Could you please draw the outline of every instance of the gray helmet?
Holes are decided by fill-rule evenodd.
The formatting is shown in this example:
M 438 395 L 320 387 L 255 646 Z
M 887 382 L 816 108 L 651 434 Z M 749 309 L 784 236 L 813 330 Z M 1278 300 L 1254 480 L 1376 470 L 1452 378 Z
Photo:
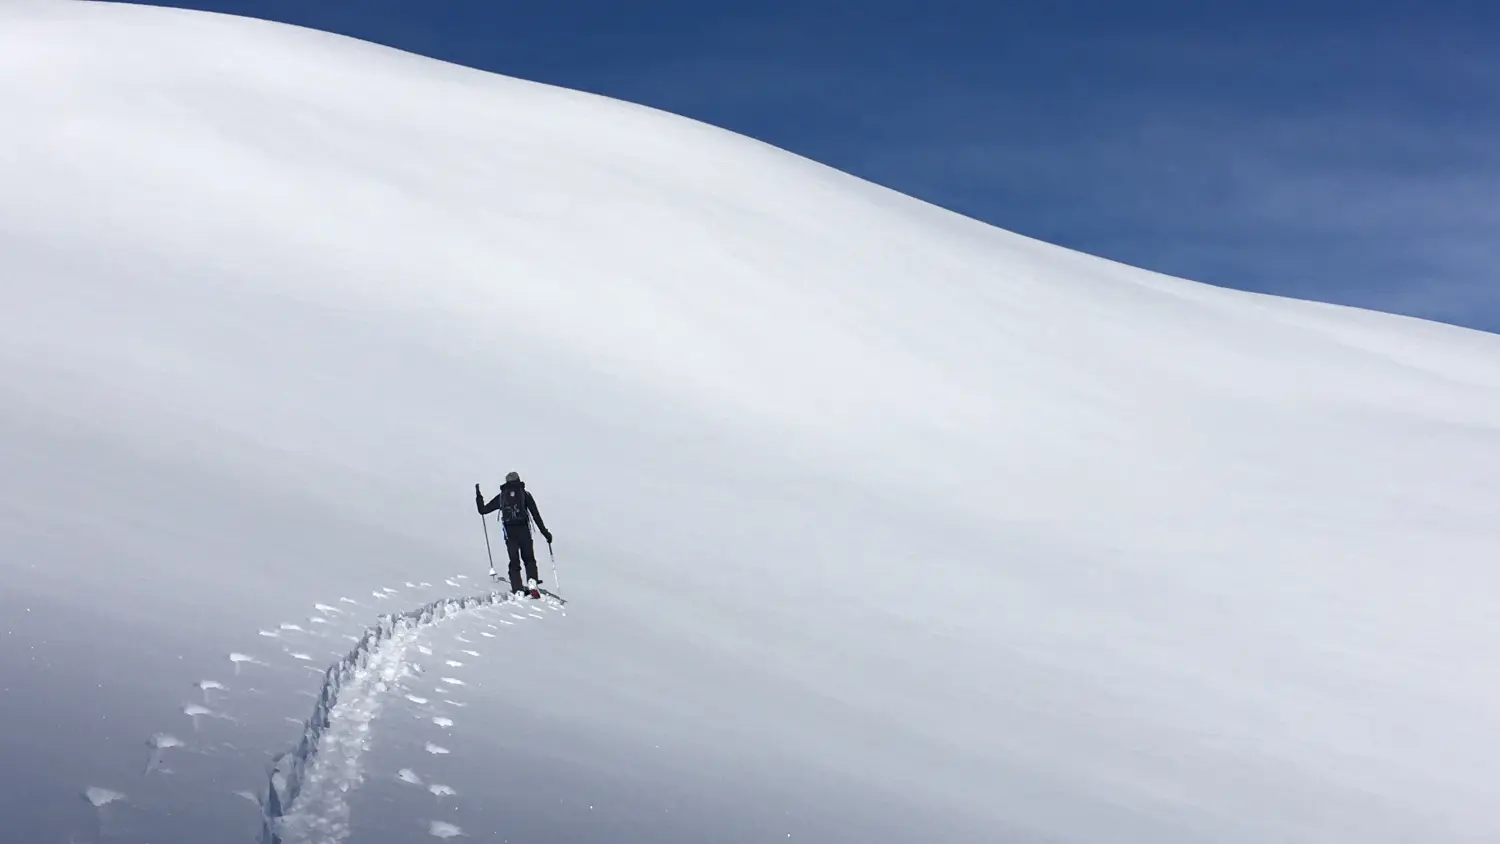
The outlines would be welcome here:
M 513 471 L 506 474 L 506 482 L 516 482 L 520 481 L 520 477 L 518 473 Z

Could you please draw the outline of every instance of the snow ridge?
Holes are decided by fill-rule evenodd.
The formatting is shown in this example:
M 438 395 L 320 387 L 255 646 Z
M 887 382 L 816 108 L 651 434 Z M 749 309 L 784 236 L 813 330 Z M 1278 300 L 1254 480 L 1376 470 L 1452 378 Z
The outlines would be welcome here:
M 347 838 L 350 828 L 347 795 L 362 782 L 360 759 L 369 742 L 369 726 L 380 710 L 385 694 L 412 670 L 406 655 L 419 636 L 433 626 L 459 616 L 517 601 L 510 593 L 494 592 L 485 595 L 440 599 L 404 613 L 384 615 L 361 636 L 349 653 L 326 670 L 313 712 L 304 724 L 302 736 L 295 748 L 277 756 L 271 767 L 264 807 L 261 844 L 335 844 Z

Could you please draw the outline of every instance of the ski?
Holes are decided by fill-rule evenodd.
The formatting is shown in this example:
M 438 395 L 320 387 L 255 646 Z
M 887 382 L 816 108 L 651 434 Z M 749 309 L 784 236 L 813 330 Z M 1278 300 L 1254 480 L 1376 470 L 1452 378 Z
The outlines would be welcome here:
M 539 599 L 544 596 L 554 599 L 561 605 L 565 605 L 569 602 L 565 598 L 555 593 L 536 585 L 532 585 L 525 589 L 521 590 L 520 594 L 524 593 L 534 599 Z M 498 584 L 503 584 L 508 589 L 509 585 L 508 580 L 504 579 L 498 574 L 492 572 L 491 577 Z

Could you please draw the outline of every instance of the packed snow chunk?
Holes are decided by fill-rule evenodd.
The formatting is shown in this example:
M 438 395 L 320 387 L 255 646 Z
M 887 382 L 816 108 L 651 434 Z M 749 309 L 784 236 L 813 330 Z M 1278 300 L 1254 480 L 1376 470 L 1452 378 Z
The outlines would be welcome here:
M 206 693 L 210 691 L 221 691 L 227 689 L 224 685 L 217 681 L 205 679 L 194 684 L 197 688 Z
M 415 785 L 422 785 L 422 780 L 414 771 L 408 768 L 403 768 L 398 771 L 397 778 L 402 782 Z
M 416 650 L 423 655 L 427 656 L 431 656 L 433 653 L 432 649 L 426 646 L 420 645 L 416 646 Z
M 496 638 L 496 634 L 486 631 L 480 631 L 479 635 L 486 638 Z
M 464 649 L 459 652 L 472 657 L 478 657 L 482 655 L 479 652 L 469 649 Z
M 451 753 L 448 749 L 430 742 L 425 744 L 425 751 L 433 755 L 445 755 Z
M 440 681 L 441 683 L 456 686 L 462 686 L 466 685 L 464 681 L 455 678 L 443 677 Z
M 308 654 L 300 652 L 295 652 L 287 651 L 288 655 L 297 660 L 302 661 L 312 661 L 313 657 Z
M 281 623 L 278 628 L 282 631 L 305 632 L 304 628 L 299 625 L 292 623 Z
M 119 792 L 99 787 L 87 787 L 81 796 L 96 808 L 102 808 L 110 804 L 125 800 L 125 795 Z
M 429 831 L 431 835 L 441 839 L 445 839 L 464 835 L 462 829 L 454 824 L 438 821 L 430 821 Z
M 345 614 L 344 611 L 333 606 L 321 603 L 317 603 L 313 606 L 315 610 L 326 615 L 341 615 Z
M 456 790 L 449 786 L 441 784 L 433 784 L 429 786 L 429 791 L 435 796 L 439 797 L 456 796 Z
M 468 704 L 444 698 L 443 701 L 445 704 L 459 708 L 464 708 Z
M 446 666 L 454 668 L 463 667 L 463 663 L 461 661 L 453 660 L 446 660 L 445 662 Z
M 436 725 L 443 728 L 449 728 L 454 725 L 454 721 L 446 717 L 435 716 L 430 720 Z
M 415 704 L 424 705 L 430 702 L 428 698 L 418 696 L 414 694 L 405 694 L 406 699 Z

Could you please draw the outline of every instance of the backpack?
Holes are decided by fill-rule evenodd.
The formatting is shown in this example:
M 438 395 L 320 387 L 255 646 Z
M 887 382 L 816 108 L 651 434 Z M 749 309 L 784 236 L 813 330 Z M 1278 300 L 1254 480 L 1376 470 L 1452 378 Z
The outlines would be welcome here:
M 526 501 L 527 495 L 523 486 L 517 485 L 507 487 L 502 489 L 500 510 L 502 522 L 507 525 L 519 525 L 526 524 L 528 520 Z

